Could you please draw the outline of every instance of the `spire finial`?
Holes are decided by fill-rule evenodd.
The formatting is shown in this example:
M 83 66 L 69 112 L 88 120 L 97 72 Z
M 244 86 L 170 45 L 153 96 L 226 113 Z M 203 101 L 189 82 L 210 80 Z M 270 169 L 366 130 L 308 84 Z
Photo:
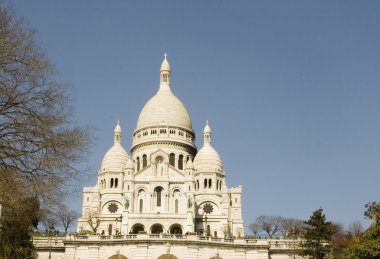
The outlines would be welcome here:
M 117 124 L 114 131 L 114 142 L 117 143 L 121 143 L 121 135 L 122 131 L 121 129 L 119 120 L 117 120 Z
M 208 120 L 206 120 L 206 125 L 204 129 L 204 144 L 207 145 L 211 144 L 211 129 L 208 124 Z

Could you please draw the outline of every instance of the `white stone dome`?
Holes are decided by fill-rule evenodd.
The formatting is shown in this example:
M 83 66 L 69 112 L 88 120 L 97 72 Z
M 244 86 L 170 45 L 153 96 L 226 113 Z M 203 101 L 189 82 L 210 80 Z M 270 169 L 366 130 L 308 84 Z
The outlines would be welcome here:
M 118 121 L 114 131 L 114 143 L 112 147 L 107 151 L 103 158 L 101 166 L 101 171 L 117 171 L 119 172 L 126 168 L 126 164 L 129 159 L 130 161 L 130 159 L 125 149 L 122 147 L 121 142 L 121 132 L 122 134 L 121 128 Z
M 214 148 L 210 145 L 204 145 L 198 152 L 194 159 L 194 169 L 198 171 L 207 172 L 223 172 L 223 166 L 222 161 L 219 155 Z
M 160 80 L 160 86 L 158 91 L 145 105 L 140 113 L 137 123 L 137 129 L 145 127 L 161 125 L 167 125 L 176 126 L 188 129 L 192 131 L 192 127 L 191 120 L 189 114 L 187 110 L 181 101 L 175 96 L 171 90 L 170 85 L 170 66 L 165 53 L 165 58 L 161 65 Z
M 106 153 L 102 161 L 101 168 L 102 171 L 122 171 L 125 167 L 126 169 L 126 164 L 129 159 L 129 157 L 125 149 L 119 143 L 115 143 Z
M 192 128 L 191 120 L 189 114 L 187 110 L 180 100 L 174 95 L 170 89 L 164 89 L 160 88 L 156 95 L 151 98 L 145 105 L 140 113 L 137 124 L 137 129 L 149 126 L 162 125 L 169 125 L 183 127 L 191 130 Z
M 211 129 L 208 124 L 208 120 L 204 129 L 204 144 L 203 146 L 198 152 L 194 159 L 194 168 L 196 171 L 209 172 L 223 172 L 223 166 L 222 161 L 219 155 L 216 151 L 211 145 Z

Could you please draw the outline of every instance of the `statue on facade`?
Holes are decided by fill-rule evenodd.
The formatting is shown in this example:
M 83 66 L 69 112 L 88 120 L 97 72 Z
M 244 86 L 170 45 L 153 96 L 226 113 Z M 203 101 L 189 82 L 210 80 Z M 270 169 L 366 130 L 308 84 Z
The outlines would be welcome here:
M 192 205 L 192 199 L 190 195 L 188 198 L 188 204 L 187 204 L 189 209 L 192 208 L 193 203 Z
M 127 211 L 129 207 L 129 201 L 128 197 L 125 197 L 125 201 L 124 206 Z
M 159 160 L 157 164 L 157 168 L 156 168 L 157 170 L 156 171 L 157 175 L 162 175 L 163 173 L 163 165 L 162 160 Z

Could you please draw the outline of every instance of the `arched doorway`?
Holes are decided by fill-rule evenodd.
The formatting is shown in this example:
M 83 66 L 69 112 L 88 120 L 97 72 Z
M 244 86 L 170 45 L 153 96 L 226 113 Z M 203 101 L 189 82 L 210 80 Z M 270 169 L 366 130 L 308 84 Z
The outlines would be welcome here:
M 177 257 L 171 254 L 164 254 L 162 255 L 157 258 L 158 259 L 179 259 Z
M 174 225 L 171 225 L 169 229 L 171 235 L 172 234 L 181 235 L 182 233 L 182 229 L 181 225 L 177 224 L 172 224 Z
M 145 229 L 144 225 L 138 223 L 138 224 L 133 225 L 131 229 L 131 234 L 138 234 L 140 232 L 145 231 Z
M 151 234 L 158 234 L 163 233 L 163 226 L 159 224 L 154 224 L 151 228 Z
M 111 257 L 108 258 L 111 259 L 129 259 L 127 257 L 119 254 L 114 254 L 116 255 L 112 255 Z

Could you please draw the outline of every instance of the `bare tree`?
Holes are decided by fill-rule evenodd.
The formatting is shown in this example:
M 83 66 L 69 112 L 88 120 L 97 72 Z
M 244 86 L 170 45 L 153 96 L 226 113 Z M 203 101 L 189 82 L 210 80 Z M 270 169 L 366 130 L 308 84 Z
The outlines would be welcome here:
M 251 230 L 255 237 L 256 236 L 257 236 L 260 230 L 260 226 L 256 223 L 253 223 L 249 225 L 250 230 Z
M 82 162 L 88 148 L 88 130 L 77 126 L 72 119 L 72 110 L 69 98 L 69 87 L 64 83 L 58 81 L 53 67 L 44 53 L 36 44 L 35 32 L 22 19 L 14 19 L 4 3 L 0 1 L 0 180 L 7 181 L 9 176 L 13 176 L 14 189 L 11 201 L 7 200 L 7 193 L 0 197 L 0 202 L 5 212 L 2 219 L 10 222 L 14 220 L 13 215 L 24 209 L 25 201 L 31 199 L 35 200 L 40 214 L 38 218 L 44 218 L 48 228 L 54 225 L 48 213 L 52 213 L 51 205 L 60 200 L 69 180 L 78 174 L 78 163 Z M 17 233 L 21 239 L 21 234 L 30 231 L 30 225 L 17 225 L 21 231 L 10 233 L 7 238 L 5 231 L 1 232 L 2 236 L 0 241 L 13 236 Z M 16 253 L 21 244 L 11 243 L 12 253 Z M 21 203 L 17 210 L 13 210 L 14 201 Z
M 65 233 L 67 233 L 68 228 L 77 220 L 80 215 L 76 211 L 72 210 L 70 210 L 64 205 L 62 205 L 57 211 L 56 213 L 57 217 L 59 220 L 61 225 L 63 226 Z
M 260 230 L 264 231 L 269 237 L 270 238 L 271 238 L 277 233 L 281 230 L 281 217 L 277 216 L 269 216 L 261 215 L 256 219 L 254 224 L 256 224 L 259 226 Z
M 94 233 L 97 233 L 97 230 L 100 224 L 100 217 L 99 219 L 98 215 L 96 211 L 90 211 L 88 215 L 88 219 L 87 221 L 89 225 Z
M 280 222 L 281 230 L 283 234 L 284 238 L 297 238 L 301 236 L 303 227 L 303 221 L 297 219 L 291 218 L 287 218 L 281 217 Z
M 352 236 L 353 237 L 355 238 L 360 236 L 364 231 L 363 227 L 360 221 L 355 221 L 351 223 L 350 223 L 348 227 L 348 231 Z
M 13 170 L 30 183 L 30 188 L 37 193 L 42 193 L 46 186 L 60 187 L 63 182 L 76 174 L 78 170 L 73 166 L 82 160 L 88 145 L 88 132 L 82 128 L 75 126 L 71 119 L 71 107 L 68 97 L 68 86 L 57 81 L 53 67 L 45 55 L 35 43 L 35 32 L 31 29 L 21 20 L 14 20 L 6 7 L 0 4 L 0 167 Z

